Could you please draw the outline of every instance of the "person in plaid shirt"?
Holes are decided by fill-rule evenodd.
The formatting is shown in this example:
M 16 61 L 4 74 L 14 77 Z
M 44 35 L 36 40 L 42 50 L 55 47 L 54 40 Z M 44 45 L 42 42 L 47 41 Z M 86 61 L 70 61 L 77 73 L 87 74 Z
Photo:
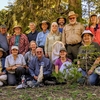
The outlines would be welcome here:
M 24 55 L 28 50 L 29 48 L 29 43 L 28 39 L 26 35 L 22 33 L 22 27 L 18 25 L 13 28 L 14 34 L 11 38 L 9 42 L 10 52 L 11 50 L 12 45 L 18 46 L 19 48 L 19 53 Z

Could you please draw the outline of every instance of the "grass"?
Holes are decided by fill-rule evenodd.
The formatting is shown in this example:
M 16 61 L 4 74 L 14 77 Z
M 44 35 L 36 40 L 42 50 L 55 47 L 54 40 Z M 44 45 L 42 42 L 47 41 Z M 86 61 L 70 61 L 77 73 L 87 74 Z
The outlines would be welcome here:
M 75 84 L 71 85 L 64 84 L 66 85 L 60 85 L 50 86 L 38 87 L 31 89 L 32 88 L 22 89 L 16 90 L 15 87 L 8 87 L 10 86 L 1 87 L 0 92 L 0 100 L 100 100 L 100 90 L 99 86 L 80 86 Z

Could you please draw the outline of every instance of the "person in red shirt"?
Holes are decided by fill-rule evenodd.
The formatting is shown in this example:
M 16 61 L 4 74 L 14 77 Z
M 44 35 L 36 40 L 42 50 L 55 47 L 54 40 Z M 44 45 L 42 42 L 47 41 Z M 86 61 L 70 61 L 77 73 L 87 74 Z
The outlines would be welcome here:
M 14 45 L 19 47 L 19 53 L 24 55 L 28 50 L 29 48 L 29 43 L 28 39 L 26 35 L 22 33 L 22 27 L 18 25 L 13 28 L 14 33 L 10 40 L 9 44 L 10 48 L 10 52 L 11 51 L 11 47 Z
M 92 14 L 90 17 L 90 19 L 89 26 L 85 28 L 87 29 L 85 30 L 89 30 L 93 33 L 94 37 L 93 41 L 98 43 L 100 46 L 100 28 L 98 24 L 97 25 L 98 20 L 97 19 L 97 15 L 96 14 Z

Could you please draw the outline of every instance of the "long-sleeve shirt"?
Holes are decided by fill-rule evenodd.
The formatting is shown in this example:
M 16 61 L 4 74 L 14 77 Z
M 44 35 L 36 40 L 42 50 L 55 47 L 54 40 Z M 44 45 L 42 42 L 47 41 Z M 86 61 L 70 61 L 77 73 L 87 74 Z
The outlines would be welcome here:
M 43 62 L 44 66 L 43 64 L 43 75 L 50 75 L 52 71 L 52 64 L 49 59 L 43 56 L 40 61 L 37 57 L 34 57 L 31 61 L 29 65 L 29 70 L 32 77 L 34 76 L 38 76 L 40 71 L 40 68 Z
M 27 35 L 29 42 L 33 40 L 36 41 L 37 35 L 38 35 L 38 31 L 36 31 L 33 33 L 31 32 Z
M 0 46 L 6 51 L 8 51 L 9 50 L 8 43 L 6 36 L 6 34 L 4 34 L 4 35 L 0 33 Z
M 62 42 L 65 44 L 63 45 L 68 44 L 76 44 L 80 43 L 82 39 L 81 40 L 81 35 L 84 30 L 84 26 L 80 23 L 77 22 L 75 25 L 68 24 L 66 25 L 65 26 L 63 30 L 62 37 Z
M 27 36 L 25 34 L 21 34 L 20 37 L 19 41 L 17 42 L 19 42 L 18 45 L 19 49 L 19 53 L 22 54 L 27 52 L 29 48 L 29 42 Z M 14 44 L 15 46 L 16 36 L 17 35 L 13 35 L 11 38 L 9 43 L 10 49 L 11 51 L 11 48 Z
M 43 31 L 38 33 L 36 40 L 37 46 L 45 46 L 46 38 L 49 32 L 49 30 L 48 30 L 44 33 Z

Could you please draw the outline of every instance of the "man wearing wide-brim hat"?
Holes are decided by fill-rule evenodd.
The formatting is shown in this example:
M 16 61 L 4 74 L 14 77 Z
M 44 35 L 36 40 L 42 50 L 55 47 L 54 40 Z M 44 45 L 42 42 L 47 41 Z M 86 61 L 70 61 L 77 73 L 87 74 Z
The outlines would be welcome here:
M 57 23 L 59 27 L 59 32 L 62 33 L 63 31 L 63 29 L 66 23 L 66 18 L 65 18 L 62 16 L 61 16 L 57 19 Z
M 77 22 L 78 13 L 77 15 L 74 11 L 70 11 L 68 14 L 68 17 L 67 17 L 69 21 L 69 24 L 65 25 L 64 30 L 63 28 L 62 41 L 65 45 L 68 52 L 68 55 L 69 57 L 72 61 L 77 58 L 78 50 L 79 46 L 80 47 L 81 42 L 82 38 L 81 40 L 81 35 L 84 30 L 84 27 L 81 23 Z
M 39 25 L 42 30 L 42 31 L 38 33 L 36 40 L 37 46 L 42 48 L 44 52 L 45 41 L 46 43 L 46 38 L 48 34 L 50 31 L 49 32 L 50 24 L 48 21 L 44 20 L 45 21 L 42 21 Z
M 0 28 L 0 45 L 7 53 L 9 51 L 8 40 L 7 33 L 7 29 L 6 25 L 1 25 Z

